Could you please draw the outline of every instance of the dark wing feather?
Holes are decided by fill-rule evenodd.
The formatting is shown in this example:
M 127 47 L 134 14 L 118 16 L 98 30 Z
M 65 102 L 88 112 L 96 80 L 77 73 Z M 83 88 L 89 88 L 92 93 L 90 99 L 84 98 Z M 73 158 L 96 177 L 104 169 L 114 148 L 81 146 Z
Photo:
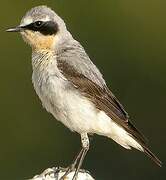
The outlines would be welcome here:
M 101 87 L 83 75 L 79 73 L 71 66 L 66 62 L 58 60 L 57 64 L 59 69 L 61 70 L 61 72 L 65 77 L 67 79 L 72 83 L 75 88 L 79 89 L 79 91 L 83 93 L 87 98 L 95 104 L 96 108 L 103 111 L 114 121 L 119 125 L 121 126 L 129 133 L 139 142 L 142 144 L 145 144 L 145 139 L 143 135 L 128 121 L 128 115 L 121 104 L 120 103 L 117 99 L 107 87 Z
M 96 108 L 103 111 L 114 121 L 119 125 L 125 129 L 138 143 L 140 143 L 143 148 L 146 155 L 152 159 L 155 163 L 161 167 L 162 163 L 149 149 L 146 145 L 146 140 L 142 134 L 136 129 L 128 119 L 128 115 L 121 104 L 113 94 L 106 86 L 102 87 L 101 87 L 83 75 L 77 72 L 74 68 L 65 62 L 63 61 L 58 61 L 57 65 L 66 79 L 72 83 L 73 87 L 77 88 L 80 92 L 84 94 L 89 100 L 95 104 Z

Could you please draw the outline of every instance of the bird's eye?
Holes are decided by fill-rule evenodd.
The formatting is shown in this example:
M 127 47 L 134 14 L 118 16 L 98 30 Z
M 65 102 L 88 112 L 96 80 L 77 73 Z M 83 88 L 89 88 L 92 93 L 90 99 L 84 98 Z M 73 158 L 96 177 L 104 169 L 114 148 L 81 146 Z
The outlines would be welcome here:
M 30 24 L 23 27 L 25 29 L 30 30 L 35 32 L 39 32 L 44 35 L 51 35 L 56 34 L 58 30 L 58 26 L 55 22 L 51 21 L 36 21 L 34 22 L 33 22 Z
M 43 24 L 43 22 L 41 21 L 36 21 L 34 24 L 34 25 L 36 28 L 40 28 Z

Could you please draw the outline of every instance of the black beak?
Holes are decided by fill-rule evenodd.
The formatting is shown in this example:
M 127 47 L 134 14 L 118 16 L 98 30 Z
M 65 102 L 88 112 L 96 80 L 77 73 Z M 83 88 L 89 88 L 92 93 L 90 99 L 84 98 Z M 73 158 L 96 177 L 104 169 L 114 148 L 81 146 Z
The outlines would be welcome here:
M 7 29 L 6 32 L 20 32 L 24 29 L 22 28 L 24 27 L 18 26 L 14 28 Z

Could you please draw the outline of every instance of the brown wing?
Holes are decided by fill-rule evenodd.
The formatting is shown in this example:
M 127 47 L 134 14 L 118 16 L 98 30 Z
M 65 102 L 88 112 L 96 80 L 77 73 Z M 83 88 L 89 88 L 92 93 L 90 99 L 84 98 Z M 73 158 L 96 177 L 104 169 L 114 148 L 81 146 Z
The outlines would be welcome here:
M 128 119 L 128 115 L 121 104 L 120 103 L 110 90 L 105 86 L 101 87 L 83 75 L 79 73 L 71 66 L 65 62 L 61 62 L 59 61 L 57 65 L 65 77 L 67 79 L 72 83 L 73 87 L 77 88 L 78 90 L 92 102 L 95 104 L 96 108 L 103 111 L 116 123 L 125 129 L 134 139 L 140 143 L 143 148 L 146 155 L 152 159 L 155 163 L 161 167 L 162 163 L 149 149 L 146 145 L 146 140 L 144 136 L 136 129 Z
M 58 67 L 61 71 L 65 78 L 69 80 L 73 85 L 76 88 L 86 96 L 89 100 L 95 104 L 96 108 L 103 111 L 114 121 L 119 125 L 121 126 L 129 133 L 139 142 L 145 144 L 145 139 L 143 135 L 129 122 L 128 118 L 129 118 L 127 113 L 124 109 L 123 107 L 117 99 L 109 89 L 105 86 L 106 87 L 101 87 L 83 75 L 79 73 L 71 66 L 65 62 L 59 61 L 58 62 Z

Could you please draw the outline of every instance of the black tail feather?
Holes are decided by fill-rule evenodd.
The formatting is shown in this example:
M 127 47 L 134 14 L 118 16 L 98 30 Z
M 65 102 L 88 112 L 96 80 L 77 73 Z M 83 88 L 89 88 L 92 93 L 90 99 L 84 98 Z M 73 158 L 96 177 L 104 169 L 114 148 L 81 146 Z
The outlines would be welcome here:
M 130 122 L 128 123 L 129 131 L 127 132 L 131 133 L 132 137 L 141 145 L 143 149 L 145 154 L 154 162 L 159 166 L 161 167 L 162 165 L 162 163 L 156 155 L 152 153 L 148 147 L 147 146 L 147 140 L 143 134 L 134 127 L 136 126 L 133 126 Z
M 147 147 L 143 147 L 145 154 L 153 161 L 159 166 L 161 167 L 162 166 L 162 162 L 150 151 Z

